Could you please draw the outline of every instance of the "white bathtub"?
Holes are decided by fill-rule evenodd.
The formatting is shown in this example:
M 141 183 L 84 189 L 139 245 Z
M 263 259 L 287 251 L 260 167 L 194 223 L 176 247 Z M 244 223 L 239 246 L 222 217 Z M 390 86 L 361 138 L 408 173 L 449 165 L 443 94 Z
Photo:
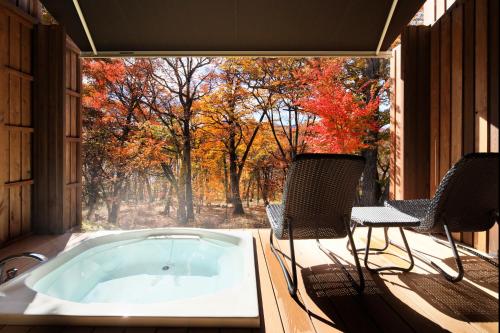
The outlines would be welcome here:
M 85 240 L 69 250 L 0 286 L 0 324 L 38 324 L 144 326 L 216 326 L 259 327 L 259 315 L 252 233 L 241 231 L 225 232 L 185 228 L 167 228 L 133 231 L 115 232 Z

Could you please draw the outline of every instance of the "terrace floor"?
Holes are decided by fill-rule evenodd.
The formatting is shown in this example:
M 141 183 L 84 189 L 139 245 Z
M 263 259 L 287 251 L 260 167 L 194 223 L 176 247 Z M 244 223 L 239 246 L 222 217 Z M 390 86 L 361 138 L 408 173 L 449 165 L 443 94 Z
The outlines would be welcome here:
M 317 248 L 315 241 L 295 241 L 299 280 L 298 302 L 289 296 L 280 267 L 269 246 L 269 229 L 252 229 L 255 241 L 261 312 L 261 329 L 205 328 L 162 328 L 56 327 L 0 326 L 0 333 L 27 332 L 90 332 L 119 332 L 123 333 L 140 332 L 156 333 L 179 332 L 187 333 L 202 332 L 266 332 L 270 333 L 291 332 L 439 332 L 443 331 L 464 332 L 498 332 L 498 269 L 485 262 L 462 252 L 466 274 L 462 282 L 455 284 L 449 283 L 428 266 L 417 259 L 413 271 L 409 273 L 393 273 L 371 274 L 365 271 L 367 286 L 364 296 L 358 296 L 339 267 Z M 91 233 L 68 233 L 56 236 L 32 236 L 14 243 L 0 250 L 0 257 L 23 251 L 36 251 L 52 257 L 64 249 L 91 235 Z M 409 245 L 452 266 L 450 250 L 425 236 L 408 232 Z M 389 254 L 371 256 L 372 265 L 407 264 L 400 256 L 405 254 L 391 245 Z M 345 247 L 345 240 L 323 240 L 326 246 L 344 260 L 349 270 L 354 270 L 353 259 Z M 357 229 L 355 237 L 360 246 L 365 242 L 365 230 Z M 374 245 L 382 245 L 382 230 L 376 230 Z M 288 242 L 281 241 L 277 244 L 285 255 L 289 253 Z M 398 241 L 397 230 L 391 230 L 391 234 Z

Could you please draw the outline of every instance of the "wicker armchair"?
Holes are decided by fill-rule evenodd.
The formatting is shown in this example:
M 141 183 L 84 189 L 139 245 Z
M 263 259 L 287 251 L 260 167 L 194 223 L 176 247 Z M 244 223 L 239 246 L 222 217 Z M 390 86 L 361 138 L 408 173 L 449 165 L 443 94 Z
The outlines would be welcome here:
M 341 238 L 348 236 L 350 241 L 353 245 L 353 238 L 349 227 L 351 212 L 355 197 L 356 188 L 363 170 L 365 162 L 363 157 L 351 155 L 321 154 L 299 154 L 294 160 L 288 172 L 281 204 L 269 205 L 265 208 L 272 229 L 271 236 L 271 249 L 278 260 L 285 276 L 290 294 L 295 298 L 297 287 L 297 278 L 295 256 L 293 243 L 294 239 L 316 239 L 319 247 L 324 252 L 333 260 L 338 261 L 332 253 L 323 247 L 319 241 L 320 238 Z M 273 244 L 273 235 L 279 239 L 288 239 L 290 246 L 290 254 L 292 265 L 292 277 Z M 349 273 L 344 269 L 360 292 L 364 289 L 364 280 L 357 254 L 353 253 L 359 277 L 359 284 L 355 283 Z
M 499 203 L 499 189 L 498 185 L 499 163 L 499 153 L 472 153 L 466 155 L 460 160 L 445 174 L 432 199 L 406 200 L 386 201 L 385 205 L 395 208 L 407 214 L 418 218 L 421 222 L 420 226 L 411 229 L 423 233 L 445 233 L 453 253 L 458 270 L 458 274 L 454 277 L 448 274 L 434 262 L 423 258 L 419 257 L 433 266 L 451 282 L 459 282 L 463 277 L 464 273 L 462 264 L 454 241 L 450 232 L 470 232 L 485 231 L 491 228 L 498 221 Z

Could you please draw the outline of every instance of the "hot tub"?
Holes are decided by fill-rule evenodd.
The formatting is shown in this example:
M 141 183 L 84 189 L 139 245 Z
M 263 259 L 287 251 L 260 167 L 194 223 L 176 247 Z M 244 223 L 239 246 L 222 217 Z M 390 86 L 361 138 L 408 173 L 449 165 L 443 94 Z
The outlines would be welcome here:
M 143 326 L 216 326 L 259 327 L 259 315 L 252 233 L 241 231 L 224 232 L 186 228 L 168 228 L 120 232 L 98 236 L 84 241 L 69 250 L 0 286 L 0 324 L 39 324 Z

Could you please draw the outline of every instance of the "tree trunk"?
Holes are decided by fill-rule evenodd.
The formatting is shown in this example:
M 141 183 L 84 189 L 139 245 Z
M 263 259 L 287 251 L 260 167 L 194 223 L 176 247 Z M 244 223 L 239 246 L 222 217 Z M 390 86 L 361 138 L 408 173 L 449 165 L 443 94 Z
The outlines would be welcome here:
M 226 157 L 224 153 L 223 160 L 223 169 L 224 173 L 223 182 L 225 194 L 226 204 L 227 204 L 232 201 L 231 200 L 229 188 L 228 172 L 227 167 Z
M 91 182 L 88 187 L 88 194 L 89 198 L 88 203 L 88 210 L 86 216 L 86 220 L 92 220 L 96 210 L 98 201 L 99 191 L 97 183 Z
M 109 212 L 108 213 L 108 222 L 113 224 L 117 226 L 118 222 L 119 213 L 121 205 L 121 201 L 119 200 L 114 200 L 111 205 L 111 208 Z
M 270 176 L 268 172 L 267 168 L 262 170 L 263 175 L 262 190 L 262 197 L 265 206 L 269 205 L 269 186 Z
M 148 193 L 149 201 L 150 203 L 154 202 L 154 198 L 152 189 L 151 184 L 147 175 L 144 175 L 145 185 L 146 183 L 146 189 Z
M 259 205 L 261 184 L 260 177 L 260 172 L 257 172 L 255 178 L 256 176 L 256 202 L 257 206 Z
M 251 192 L 252 178 L 249 178 L 246 189 L 246 196 L 247 208 L 251 207 L 250 206 L 251 196 L 250 198 Z M 253 193 L 252 194 L 253 196 Z
M 163 215 L 168 216 L 170 216 L 171 203 L 172 199 L 172 190 L 173 186 L 171 184 L 168 189 L 168 191 L 165 197 L 165 204 L 163 212 Z
M 372 148 L 366 149 L 361 152 L 363 157 L 365 157 L 366 161 L 365 167 L 363 173 L 361 184 L 361 193 L 358 204 L 361 206 L 374 206 L 379 204 L 379 200 L 381 196 L 381 190 L 380 185 L 378 181 L 378 172 L 377 167 L 378 153 L 377 146 Z
M 378 159 L 378 147 L 377 149 L 379 135 L 378 131 L 373 131 L 369 133 L 366 143 L 369 145 L 369 148 L 362 150 L 361 154 L 366 160 L 365 168 L 364 168 L 361 185 L 361 192 L 358 204 L 362 206 L 372 206 L 380 204 L 380 200 L 382 195 L 377 165 Z M 381 59 L 372 58 L 374 59 L 367 59 L 363 72 L 365 77 L 371 80 L 378 80 L 383 76 L 381 72 Z M 367 104 L 372 96 L 371 85 L 366 85 L 364 89 L 365 100 Z M 375 121 L 379 121 L 379 115 L 378 112 L 374 114 Z
M 187 220 L 193 220 L 194 218 L 193 196 L 192 185 L 192 177 L 191 154 L 191 141 L 190 122 L 189 111 L 185 111 L 185 117 L 183 129 L 184 142 L 183 153 L 183 163 L 184 175 L 185 197 L 185 204 L 186 214 Z
M 114 186 L 113 193 L 110 206 L 108 210 L 108 222 L 116 225 L 118 222 L 119 214 L 121 206 L 122 199 L 122 195 L 123 180 L 124 175 L 118 173 L 117 177 L 118 179 Z
M 143 203 L 144 201 L 144 177 L 140 177 L 139 175 L 135 178 L 138 178 L 138 198 L 139 202 Z
M 134 177 L 133 189 L 133 193 L 134 201 L 137 206 L 138 202 L 138 179 L 137 175 L 136 177 Z
M 183 164 L 181 164 L 181 170 L 180 174 L 179 181 L 175 178 L 173 171 L 170 165 L 163 163 L 161 165 L 165 176 L 170 183 L 171 187 L 169 193 L 170 198 L 171 196 L 172 187 L 175 191 L 177 196 L 177 202 L 178 206 L 176 215 L 179 222 L 184 224 L 187 223 L 186 214 L 185 195 L 184 188 L 185 190 L 184 183 L 184 178 L 183 176 L 184 172 L 183 168 Z
M 238 172 L 237 157 L 235 137 L 235 132 L 234 123 L 231 123 L 229 137 L 229 146 L 228 144 L 229 152 L 229 167 L 230 179 L 231 197 L 231 201 L 233 205 L 233 214 L 238 215 L 244 215 L 244 209 L 242 204 L 239 186 L 240 178 Z

